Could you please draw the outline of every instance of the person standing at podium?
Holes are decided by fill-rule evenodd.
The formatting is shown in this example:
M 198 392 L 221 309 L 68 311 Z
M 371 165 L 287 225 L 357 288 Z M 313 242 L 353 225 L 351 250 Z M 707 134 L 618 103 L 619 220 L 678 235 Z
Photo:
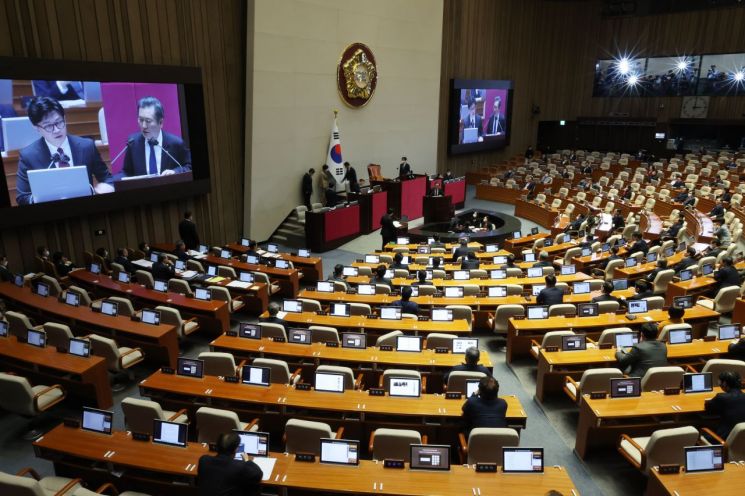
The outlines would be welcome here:
M 380 222 L 381 227 L 382 247 L 383 251 L 387 243 L 395 241 L 395 233 L 394 216 L 393 218 L 394 211 L 392 208 L 388 208 L 387 213 L 382 216 Z
M 350 191 L 354 193 L 360 193 L 360 188 L 359 183 L 357 177 L 356 171 L 349 162 L 344 162 L 345 174 L 342 179 L 342 182 L 348 181 L 349 185 Z
M 401 157 L 401 162 L 399 168 L 399 177 L 403 179 L 404 178 L 408 178 L 412 176 L 411 167 L 407 160 L 406 156 Z

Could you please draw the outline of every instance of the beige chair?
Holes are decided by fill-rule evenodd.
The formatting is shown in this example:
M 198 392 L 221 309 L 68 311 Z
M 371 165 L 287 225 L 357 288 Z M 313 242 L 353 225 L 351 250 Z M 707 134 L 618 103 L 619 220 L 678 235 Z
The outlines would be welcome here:
M 463 284 L 463 292 L 464 296 L 474 296 L 478 295 L 480 291 L 480 287 L 476 284 Z
M 480 463 L 494 463 L 501 467 L 503 462 L 502 457 L 502 447 L 515 447 L 519 446 L 519 436 L 517 430 L 510 428 L 473 428 L 469 434 L 467 442 L 464 434 L 459 432 L 460 458 L 461 463 L 473 464 Z
M 330 425 L 325 423 L 292 418 L 287 421 L 285 428 L 285 451 L 288 453 L 308 453 L 320 456 L 320 439 L 324 438 L 341 439 L 342 437 L 344 428 L 340 427 L 337 432 L 333 432 Z
M 386 392 L 390 392 L 390 381 L 391 377 L 410 378 L 419 379 L 423 393 L 426 389 L 426 377 L 423 378 L 420 372 L 411 370 L 390 368 L 384 371 L 382 376 L 380 378 L 379 387 L 384 388 Z
M 664 342 L 668 342 L 669 340 L 668 338 L 670 331 L 677 330 L 688 330 L 692 332 L 692 325 L 685 323 L 679 323 L 677 324 L 669 324 L 663 327 L 658 333 L 657 340 Z
M 63 347 L 67 349 L 70 339 L 74 337 L 74 336 L 70 329 L 67 325 L 51 322 L 45 322 L 42 327 L 46 333 L 47 341 L 47 345 L 53 347 Z
M 301 306 L 303 312 L 317 312 L 322 311 L 321 303 L 317 300 L 310 299 L 304 298 L 297 298 L 301 302 L 302 308 Z
M 396 330 L 382 335 L 378 337 L 376 341 L 375 346 L 379 348 L 386 345 L 395 346 L 397 342 L 397 336 L 404 336 L 403 332 L 399 330 Z
M 437 288 L 433 285 L 426 284 L 424 285 L 420 285 L 418 286 L 419 290 L 419 295 L 422 296 L 429 296 L 433 295 L 437 292 Z M 465 290 L 464 288 L 464 292 L 465 294 Z
M 274 294 L 281 291 L 281 287 L 277 283 L 272 283 L 268 275 L 262 272 L 251 272 L 254 276 L 254 280 L 259 283 L 264 283 L 266 286 L 268 295 L 271 297 Z M 336 282 L 335 285 L 335 292 L 336 290 Z
M 348 390 L 361 389 L 363 374 L 361 374 L 355 379 L 354 373 L 350 367 L 342 366 L 322 365 L 318 365 L 316 369 L 316 373 L 329 373 L 342 374 L 344 378 L 344 389 Z
M 160 311 L 160 321 L 162 324 L 173 325 L 177 330 L 179 337 L 183 338 L 195 332 L 201 328 L 195 316 L 187 320 L 183 320 L 178 310 L 174 308 L 163 306 L 156 306 L 156 310 Z
M 492 317 L 490 315 L 489 325 L 491 325 L 494 333 L 506 336 L 508 331 L 509 319 L 516 316 L 525 316 L 525 309 L 523 305 L 509 304 L 504 305 L 499 305 Z
M 234 268 L 227 266 L 219 265 L 217 268 L 217 276 L 220 277 L 232 279 L 238 279 Z
M 193 297 L 193 292 L 188 282 L 183 279 L 173 278 L 168 281 L 168 291 L 175 293 Z
M 658 295 L 662 295 L 666 294 L 669 284 L 672 280 L 676 272 L 672 269 L 665 269 L 667 270 L 662 270 L 656 274 L 653 283 L 653 294 Z
M 386 284 L 382 284 L 378 283 L 379 284 L 375 284 L 375 294 L 381 295 L 390 295 L 391 291 L 391 287 L 390 286 Z
M 0 494 L 7 496 L 86 496 L 103 493 L 104 485 L 95 492 L 84 489 L 82 485 L 81 479 L 73 479 L 55 476 L 41 477 L 33 468 L 24 468 L 15 475 L 0 471 Z M 26 476 L 31 474 L 31 478 Z
M 213 299 L 227 302 L 228 308 L 230 313 L 233 313 L 243 308 L 245 304 L 241 297 L 232 298 L 231 294 L 227 288 L 219 286 L 208 286 L 210 291 Z
M 745 461 L 745 421 L 735 425 L 725 441 L 711 430 L 705 427 L 700 430 L 707 434 L 718 443 L 724 446 L 726 459 L 729 461 Z M 699 444 L 706 445 L 711 443 L 702 435 L 699 440 Z
M 199 261 L 191 259 L 186 260 L 186 266 L 188 270 L 191 270 L 196 272 L 200 274 L 201 274 L 205 273 L 203 265 Z
M 135 315 L 135 311 L 131 301 L 127 298 L 114 296 L 107 298 L 107 299 L 113 302 L 117 303 L 117 314 L 122 316 L 129 317 Z
M 277 359 L 263 358 L 255 358 L 252 363 L 253 366 L 262 367 L 268 367 L 270 370 L 270 382 L 274 384 L 297 384 L 301 379 L 301 369 L 299 367 L 294 373 L 290 373 L 289 367 L 286 361 Z
M 24 377 L 0 372 L 0 409 L 26 417 L 37 417 L 65 399 L 67 392 L 58 384 L 50 386 L 41 385 L 31 386 L 30 382 Z M 33 428 L 35 422 L 31 422 L 30 429 L 23 437 L 27 440 L 35 439 L 43 433 Z
M 42 329 L 42 326 L 34 326 L 29 318 L 25 315 L 21 313 L 9 310 L 5 312 L 4 316 L 8 324 L 8 333 L 18 338 L 25 339 L 27 336 L 28 329 L 33 329 L 38 330 Z
M 665 301 L 662 296 L 653 296 L 651 297 L 644 298 L 647 302 L 648 311 L 657 310 L 662 310 L 664 307 Z
M 540 344 L 535 340 L 531 339 L 531 344 L 530 353 L 533 357 L 538 358 L 541 349 L 551 346 L 551 347 L 555 346 L 561 349 L 562 341 L 562 337 L 575 335 L 574 331 L 566 330 L 559 331 L 550 331 L 545 333 Z
M 329 342 L 338 343 L 340 342 L 338 330 L 332 327 L 315 325 L 313 326 L 309 326 L 309 330 L 311 331 L 311 341 L 314 342 L 324 343 Z
M 425 348 L 427 349 L 446 348 L 452 351 L 453 345 L 453 340 L 459 336 L 453 334 L 435 333 L 431 333 L 426 336 Z
M 639 437 L 633 438 L 623 433 L 619 441 L 618 450 L 621 455 L 635 467 L 645 473 L 649 472 L 652 467 L 664 464 L 674 464 L 683 465 L 685 461 L 684 456 L 684 447 L 696 445 L 699 435 L 698 429 L 690 426 L 658 430 L 648 437 Z
M 67 289 L 62 292 L 62 296 L 65 297 L 68 292 L 72 292 L 78 294 L 80 299 L 80 306 L 90 307 L 92 303 L 92 300 L 87 290 L 75 285 L 70 285 Z
M 262 338 L 274 338 L 274 337 L 283 339 L 287 342 L 287 336 L 286 331 L 283 325 L 281 324 L 266 322 L 259 322 L 259 326 L 261 330 L 261 334 Z
M 479 380 L 487 375 L 482 372 L 464 371 L 454 371 L 449 374 L 445 388 L 446 392 L 459 392 L 463 394 L 467 394 L 466 381 L 475 379 Z
M 616 368 L 585 369 L 578 384 L 571 376 L 565 376 L 563 390 L 573 402 L 579 403 L 584 394 L 601 391 L 610 392 L 610 379 L 620 378 L 624 377 L 622 371 Z
M 608 300 L 610 301 L 602 301 L 598 302 L 598 311 L 600 314 L 607 313 L 614 313 L 620 308 L 620 304 L 618 301 L 614 301 Z
M 372 460 L 378 460 L 395 459 L 410 463 L 410 444 L 427 444 L 426 436 L 422 436 L 416 430 L 402 429 L 379 428 L 370 433 L 369 451 L 372 455 Z
M 575 305 L 567 303 L 560 304 L 554 304 L 549 307 L 549 317 L 560 316 L 573 316 L 577 314 L 577 309 Z
M 154 288 L 154 279 L 151 273 L 147 271 L 141 270 L 137 270 L 135 273 L 135 278 L 138 284 L 145 286 L 148 288 Z
M 444 308 L 452 310 L 453 320 L 466 320 L 470 329 L 472 325 L 473 315 L 473 311 L 471 307 L 467 305 L 448 305 Z
M 150 400 L 128 397 L 121 400 L 121 405 L 125 421 L 126 429 L 133 432 L 152 435 L 154 420 L 160 420 L 181 423 L 188 423 L 187 410 L 183 409 L 177 412 L 162 409 L 159 403 Z
M 696 304 L 715 311 L 721 314 L 730 314 L 734 309 L 735 302 L 739 294 L 740 288 L 736 286 L 727 287 L 721 288 L 713 300 L 707 298 L 699 297 Z
M 203 352 L 198 355 L 199 360 L 203 360 L 203 371 L 205 375 L 228 377 L 235 377 L 238 375 L 238 371 L 244 363 L 243 361 L 236 365 L 234 357 L 231 353 L 221 352 Z
M 641 381 L 641 388 L 643 392 L 656 391 L 661 391 L 667 388 L 679 388 L 683 379 L 684 370 L 680 367 L 676 366 L 663 366 L 659 367 L 652 367 L 648 369 Z
M 91 354 L 103 357 L 106 360 L 108 369 L 115 374 L 124 373 L 131 381 L 134 377 L 130 369 L 144 360 L 144 354 L 140 348 L 118 347 L 116 343 L 113 339 L 108 338 L 94 334 L 87 336 L 91 343 Z M 115 382 L 112 388 L 115 391 L 120 391 L 125 388 L 123 384 Z
M 372 312 L 370 304 L 358 303 L 350 303 L 350 315 L 355 316 L 363 316 L 370 315 Z
M 49 296 L 58 297 L 63 291 L 58 279 L 55 278 L 49 275 L 44 275 L 39 279 L 44 283 L 48 284 L 49 288 Z
M 624 264 L 624 260 L 618 259 L 614 260 L 610 260 L 606 266 L 604 273 L 604 280 L 609 281 L 613 279 L 615 274 L 615 269 L 623 268 Z
M 196 412 L 196 421 L 199 443 L 216 443 L 221 434 L 235 430 L 248 431 L 258 431 L 258 418 L 246 423 L 242 422 L 234 411 L 219 409 L 208 407 L 200 407 Z
M 597 341 L 597 346 L 615 346 L 615 335 L 623 333 L 629 333 L 633 332 L 631 328 L 627 327 L 621 327 L 617 328 L 610 328 L 603 330 Z
M 726 371 L 733 371 L 738 373 L 741 377 L 745 377 L 745 362 L 740 360 L 717 358 L 713 358 L 708 360 L 700 372 L 711 372 L 713 381 L 716 384 L 720 373 Z M 691 369 L 692 372 L 695 372 L 695 369 Z
M 346 282 L 338 281 L 333 281 L 334 289 L 335 292 L 345 292 L 349 289 L 348 286 Z

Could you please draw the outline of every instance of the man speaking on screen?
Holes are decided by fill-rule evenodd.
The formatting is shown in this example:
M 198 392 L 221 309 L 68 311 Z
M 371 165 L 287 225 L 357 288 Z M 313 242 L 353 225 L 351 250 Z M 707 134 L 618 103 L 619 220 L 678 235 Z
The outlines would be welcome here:
M 133 134 L 129 138 L 122 171 L 125 177 L 149 175 L 167 175 L 191 171 L 191 154 L 181 138 L 163 130 L 164 112 L 161 102 L 156 97 L 144 97 L 137 102 L 139 133 Z
M 90 186 L 98 194 L 113 192 L 113 179 L 107 166 L 102 160 L 93 140 L 68 134 L 64 109 L 58 101 L 49 97 L 36 97 L 29 102 L 27 112 L 29 119 L 41 137 L 20 150 L 16 186 L 16 201 L 18 205 L 27 205 L 35 202 L 34 193 L 39 197 L 39 191 L 33 191 L 29 180 L 29 171 L 58 169 L 85 165 Z M 43 201 L 48 201 L 65 198 L 68 192 L 61 188 L 59 197 L 47 195 Z M 96 178 L 97 184 L 93 185 L 92 176 Z M 85 185 L 86 194 L 90 194 L 89 188 Z

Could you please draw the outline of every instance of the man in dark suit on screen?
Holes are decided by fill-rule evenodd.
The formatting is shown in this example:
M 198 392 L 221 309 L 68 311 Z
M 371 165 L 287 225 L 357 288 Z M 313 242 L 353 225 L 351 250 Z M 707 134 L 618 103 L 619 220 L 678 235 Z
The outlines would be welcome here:
M 81 100 L 85 98 L 83 85 L 81 81 L 57 81 L 33 80 L 32 85 L 34 93 L 37 97 L 49 97 L 58 100 Z
M 102 160 L 93 140 L 67 134 L 65 111 L 58 101 L 48 97 L 39 97 L 31 100 L 27 109 L 29 119 L 42 137 L 20 150 L 17 175 L 16 200 L 18 205 L 26 205 L 34 202 L 28 178 L 28 170 L 59 168 L 83 165 L 87 167 L 87 176 L 91 182 L 94 175 L 98 183 L 93 187 L 96 194 L 113 193 L 113 179 L 107 166 Z
M 501 97 L 497 96 L 494 99 L 493 108 L 493 112 L 486 126 L 486 135 L 504 135 L 506 132 L 506 122 L 504 117 L 501 113 Z
M 483 136 L 483 127 L 482 116 L 477 114 L 476 109 L 476 103 L 472 101 L 469 105 L 469 112 L 467 116 L 462 120 L 463 129 L 475 128 L 478 130 L 477 135 L 480 142 Z
M 191 156 L 190 151 L 181 138 L 162 130 L 164 118 L 164 111 L 161 103 L 156 97 L 144 97 L 138 101 L 138 124 L 141 132 L 130 136 L 127 145 L 122 172 L 127 177 L 147 175 L 167 175 L 191 171 Z

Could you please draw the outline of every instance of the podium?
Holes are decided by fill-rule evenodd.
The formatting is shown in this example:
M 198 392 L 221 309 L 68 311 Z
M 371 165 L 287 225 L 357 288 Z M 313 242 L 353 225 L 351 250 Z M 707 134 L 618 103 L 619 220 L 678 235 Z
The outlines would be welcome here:
M 416 175 L 413 179 L 372 181 L 372 185 L 381 185 L 384 190 L 388 193 L 388 207 L 393 208 L 395 217 L 400 218 L 405 216 L 410 220 L 416 219 L 422 216 L 422 203 L 421 198 L 425 196 L 427 188 L 427 183 L 428 179 L 426 175 Z
M 448 222 L 451 217 L 451 213 L 452 205 L 451 196 L 424 196 L 422 200 L 423 205 L 424 223 L 425 224 L 441 222 Z
M 333 209 L 321 212 L 306 212 L 306 246 L 314 252 L 321 253 L 338 247 L 360 235 L 360 209 L 359 205 L 339 206 Z
M 388 195 L 386 191 L 382 191 L 364 194 L 348 193 L 348 199 L 351 201 L 358 201 L 360 210 L 360 232 L 364 234 L 368 234 L 380 228 L 380 219 L 386 213 L 387 207 L 387 201 Z

